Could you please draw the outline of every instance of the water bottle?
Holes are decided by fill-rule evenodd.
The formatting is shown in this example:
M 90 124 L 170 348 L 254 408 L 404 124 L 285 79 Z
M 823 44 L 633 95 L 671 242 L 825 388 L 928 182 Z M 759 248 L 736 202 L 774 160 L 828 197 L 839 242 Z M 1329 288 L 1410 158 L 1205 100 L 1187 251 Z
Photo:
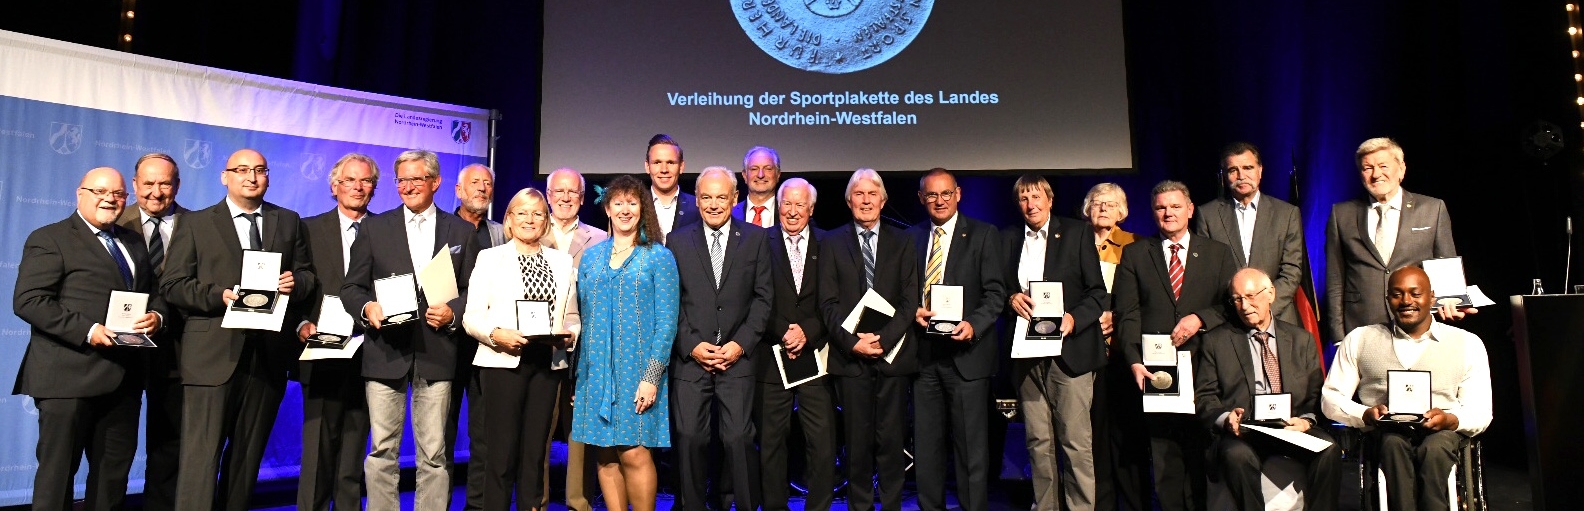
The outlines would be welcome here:
M 1531 295 L 1544 295 L 1541 279 L 1533 279 L 1533 287 Z

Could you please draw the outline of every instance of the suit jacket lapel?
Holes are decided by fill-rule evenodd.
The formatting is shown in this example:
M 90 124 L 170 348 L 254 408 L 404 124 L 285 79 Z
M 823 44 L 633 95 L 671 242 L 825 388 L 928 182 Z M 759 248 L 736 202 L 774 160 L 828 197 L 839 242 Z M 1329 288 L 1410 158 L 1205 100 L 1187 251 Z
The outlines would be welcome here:
M 1248 262 L 1242 251 L 1241 229 L 1237 217 L 1237 202 L 1235 198 L 1230 198 L 1228 204 L 1219 215 L 1223 227 L 1229 234 L 1229 244 L 1233 249 L 1234 255 L 1239 267 L 1247 266 Z M 1262 215 L 1265 208 L 1261 206 L 1256 211 L 1256 230 L 1261 225 Z
M 1059 266 L 1062 262 L 1057 257 L 1061 252 L 1060 247 L 1067 241 L 1060 237 L 1060 224 L 1055 216 L 1051 216 L 1048 221 L 1044 259 L 1044 271 L 1042 276 L 1043 280 L 1052 280 L 1059 270 Z M 1024 235 L 1017 237 L 1019 241 L 1014 248 L 1019 251 L 1015 253 L 1020 260 L 1022 247 L 1028 240 L 1025 232 Z M 1069 285 L 1078 285 L 1076 282 Z
M 714 278 L 713 263 L 709 250 L 709 236 L 707 230 L 707 226 L 701 225 L 695 236 L 689 236 L 693 239 L 682 241 L 695 245 L 695 251 L 698 255 L 698 261 L 705 274 L 710 276 L 712 283 Z M 673 233 L 678 232 L 674 230 Z
M 1146 252 L 1151 260 L 1159 276 L 1156 280 L 1161 283 L 1167 296 L 1173 296 L 1171 281 L 1169 271 L 1168 262 L 1163 254 L 1161 247 L 1165 239 L 1158 236 L 1142 240 L 1148 243 L 1150 248 Z M 1185 269 L 1185 274 L 1184 278 L 1186 282 L 1186 261 L 1184 261 Z M 1179 257 L 1187 256 L 1185 254 L 1180 254 Z M 1177 298 L 1174 296 L 1173 301 L 1175 302 Z
M 437 209 L 436 214 L 432 220 L 434 227 L 434 240 L 429 254 L 425 254 L 425 260 L 431 259 L 435 255 L 443 248 L 449 245 L 449 229 L 448 222 L 443 221 L 442 215 L 446 214 Z
M 236 234 L 237 230 L 224 199 L 222 199 L 221 203 L 214 207 L 211 219 L 218 231 L 227 234 L 222 236 L 222 244 L 226 246 L 239 266 L 243 249 L 240 240 Z
M 1298 400 L 1296 389 L 1307 387 L 1307 381 L 1302 381 L 1307 372 L 1296 363 L 1298 350 L 1313 349 L 1313 346 L 1307 348 L 1297 343 L 1298 336 L 1295 330 L 1284 327 L 1278 322 L 1275 329 L 1277 332 L 1278 358 L 1283 384 L 1283 392 L 1294 393 L 1294 401 Z M 1294 406 L 1299 405 L 1295 401 Z
M 1400 247 L 1405 234 L 1411 231 L 1414 226 L 1419 225 L 1417 210 L 1414 206 L 1418 196 L 1402 190 L 1402 210 L 1399 216 L 1399 221 L 1395 235 L 1394 247 Z M 1393 254 L 1393 259 L 1397 259 L 1396 254 L 1402 252 L 1394 249 Z M 1396 266 L 1388 265 L 1388 269 Z
M 1243 373 L 1245 385 L 1245 396 L 1237 396 L 1242 400 L 1246 400 L 1243 404 L 1252 411 L 1252 403 L 1255 390 L 1255 383 L 1258 373 L 1253 362 L 1254 353 L 1249 350 L 1249 342 L 1246 330 L 1238 330 L 1243 334 L 1233 337 L 1233 348 L 1231 352 L 1235 354 L 1237 362 Z
M 964 218 L 959 217 L 957 223 L 949 251 L 947 255 L 946 263 L 957 261 L 955 265 L 948 264 L 948 268 L 943 268 L 942 284 L 957 282 L 949 270 L 959 268 L 973 267 L 978 266 L 971 261 L 965 263 L 966 253 L 969 249 L 971 235 L 976 235 Z
M 1383 268 L 1386 266 L 1387 261 L 1383 260 L 1380 253 L 1376 249 L 1375 245 L 1371 240 L 1371 234 L 1374 230 L 1374 226 L 1368 225 L 1368 213 L 1374 207 L 1371 202 L 1366 201 L 1359 202 L 1360 208 L 1357 212 L 1357 227 L 1360 240 L 1367 250 Z
M 742 249 L 743 242 L 742 237 L 746 222 L 734 220 L 728 217 L 727 223 L 722 226 L 728 231 L 723 234 L 725 246 L 720 282 L 724 284 L 725 276 L 729 275 L 734 262 L 740 255 L 738 251 Z
M 816 283 L 810 281 L 811 275 L 810 268 L 818 267 L 817 255 L 819 247 L 818 242 L 812 232 L 813 226 L 805 226 L 804 231 L 804 238 L 807 248 L 803 251 L 804 267 L 803 278 L 800 286 L 795 288 L 800 290 L 799 295 L 813 295 Z
M 282 222 L 279 208 L 266 204 L 260 207 L 267 222 L 261 233 L 261 239 L 263 243 L 263 249 L 278 252 L 285 252 L 276 248 L 274 242 L 276 238 L 277 229 L 282 228 Z

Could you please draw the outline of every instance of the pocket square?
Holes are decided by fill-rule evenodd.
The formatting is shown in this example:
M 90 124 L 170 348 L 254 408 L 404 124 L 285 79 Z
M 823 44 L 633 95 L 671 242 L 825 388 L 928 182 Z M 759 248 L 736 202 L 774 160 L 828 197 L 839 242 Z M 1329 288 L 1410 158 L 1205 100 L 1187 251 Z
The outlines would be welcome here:
M 462 247 L 460 246 L 454 246 L 450 247 L 450 253 L 453 255 L 458 255 L 461 253 Z
M 1432 226 L 1425 226 L 1421 227 L 1412 227 L 1411 230 L 1416 232 L 1419 231 L 1428 230 L 1432 228 Z

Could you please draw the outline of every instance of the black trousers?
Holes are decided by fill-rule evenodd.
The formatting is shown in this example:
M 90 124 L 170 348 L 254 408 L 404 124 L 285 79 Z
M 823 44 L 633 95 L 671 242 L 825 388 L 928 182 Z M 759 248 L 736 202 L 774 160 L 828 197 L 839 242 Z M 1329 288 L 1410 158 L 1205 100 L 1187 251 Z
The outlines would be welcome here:
M 1388 509 L 1392 511 L 1425 510 L 1449 510 L 1447 478 L 1454 466 L 1463 435 L 1455 431 L 1430 431 L 1416 428 L 1412 430 L 1377 429 L 1372 438 L 1377 444 L 1380 466 L 1385 473 Z
M 1120 350 L 1113 348 L 1117 353 L 1110 363 L 1096 371 L 1095 393 L 1091 413 L 1096 473 L 1096 509 L 1134 511 L 1151 510 L 1149 497 L 1153 484 L 1150 465 L 1150 446 L 1142 408 L 1141 394 L 1126 363 L 1120 356 Z
M 448 452 L 446 463 L 453 487 L 460 483 L 455 466 L 457 442 L 464 392 L 469 412 L 467 419 L 469 430 L 469 451 L 468 472 L 466 476 L 466 498 L 463 509 L 467 511 L 483 510 L 483 488 L 487 472 L 488 442 L 483 433 L 488 415 L 484 412 L 485 404 L 476 368 L 471 365 L 473 349 L 458 350 L 458 364 L 452 386 L 445 432 Z
M 482 431 L 472 431 L 474 437 L 483 436 L 490 447 L 485 465 L 488 469 L 483 486 L 483 505 L 486 510 L 499 511 L 509 510 L 515 493 L 518 510 L 537 508 L 546 500 L 548 492 L 548 454 L 551 431 L 555 425 L 557 403 L 561 377 L 549 369 L 550 351 L 547 346 L 533 345 L 526 348 L 517 368 L 478 368 L 478 378 L 481 383 L 486 408 L 492 411 Z
M 176 502 L 176 488 L 180 454 L 180 434 L 182 422 L 183 386 L 179 377 L 155 375 L 148 378 L 146 393 L 148 411 L 144 419 L 146 462 L 143 509 L 147 511 L 174 511 Z
M 810 511 L 828 511 L 833 501 L 835 474 L 836 439 L 834 398 L 827 383 L 832 377 L 823 377 L 789 389 L 780 382 L 758 382 L 756 416 L 759 434 L 759 457 L 762 474 L 761 508 L 767 511 L 788 511 L 789 473 L 787 440 L 792 428 L 792 415 L 795 408 L 802 427 L 805 448 L 805 475 L 808 493 L 804 509 Z
M 1331 442 L 1331 446 L 1318 454 L 1257 433 L 1246 433 L 1241 438 L 1226 434 L 1220 435 L 1212 449 L 1220 466 L 1221 477 L 1234 497 L 1234 502 L 1240 511 L 1257 511 L 1265 509 L 1265 501 L 1261 486 L 1261 471 L 1265 458 L 1274 455 L 1285 456 L 1306 464 L 1308 485 L 1304 491 L 1304 509 L 1319 510 L 1337 510 L 1340 487 L 1340 448 L 1328 433 L 1317 426 L 1309 429 L 1306 434 Z
M 680 476 L 680 507 L 688 511 L 702 511 L 706 508 L 707 482 L 711 463 L 710 446 L 716 428 L 711 426 L 712 415 L 719 430 L 720 442 L 725 455 L 724 464 L 731 469 L 722 472 L 721 479 L 732 479 L 732 494 L 737 510 L 755 510 L 759 458 L 754 444 L 756 435 L 752 414 L 756 381 L 752 376 L 728 377 L 711 375 L 699 381 L 672 379 L 670 383 L 670 400 L 673 440 Z
M 915 474 L 918 491 L 919 508 L 923 511 L 942 511 L 946 510 L 945 489 L 949 463 L 948 452 L 955 458 L 956 492 L 962 511 L 988 511 L 987 489 L 989 475 L 988 428 L 991 403 L 989 379 L 964 380 L 950 357 L 940 360 L 924 363 L 913 385 L 915 424 Z M 949 435 L 950 450 L 946 447 Z
M 909 428 L 908 399 L 911 376 L 888 376 L 881 374 L 870 364 L 864 363 L 862 376 L 837 378 L 843 415 L 847 451 L 848 509 L 852 511 L 873 511 L 875 499 L 875 486 L 872 482 L 878 471 L 881 511 L 900 511 L 908 461 L 904 451 L 905 439 Z
M 1206 479 L 1205 458 L 1209 442 L 1209 434 L 1194 414 L 1147 414 L 1145 421 L 1148 427 L 1156 493 L 1162 511 L 1202 511 L 1206 509 Z
M 332 502 L 337 511 L 355 511 L 360 509 L 363 489 L 363 462 L 367 453 L 370 425 L 360 358 L 300 362 L 304 377 L 302 385 L 303 404 L 302 457 L 297 509 L 305 511 L 328 511 Z
M 178 478 L 177 509 L 202 510 L 247 511 L 262 459 L 285 389 L 286 371 L 270 371 L 266 362 L 261 340 L 248 339 L 232 379 L 218 386 L 185 385 L 184 391 L 181 439 L 181 456 Z
M 85 398 L 48 398 L 35 400 L 39 421 L 39 434 L 36 452 L 38 462 L 32 498 L 32 509 L 38 511 L 59 511 L 72 509 L 74 478 L 82 457 L 86 454 L 89 466 L 85 510 L 118 510 L 124 505 L 130 469 L 137 446 L 138 424 L 141 402 L 140 376 L 126 379 L 122 387 L 109 394 Z

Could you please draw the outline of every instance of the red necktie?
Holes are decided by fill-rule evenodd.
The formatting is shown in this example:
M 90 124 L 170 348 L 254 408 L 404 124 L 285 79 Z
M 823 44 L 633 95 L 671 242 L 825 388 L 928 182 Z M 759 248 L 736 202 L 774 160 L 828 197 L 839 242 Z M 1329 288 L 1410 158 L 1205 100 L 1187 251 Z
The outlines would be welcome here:
M 1171 255 L 1169 265 L 1169 276 L 1175 300 L 1180 297 L 1183 280 L 1184 268 L 1178 254 L 1182 247 L 1179 243 L 1170 245 Z
M 762 214 L 766 207 L 764 206 L 753 206 L 752 208 L 754 212 L 752 223 L 758 226 L 763 226 L 762 219 Z

